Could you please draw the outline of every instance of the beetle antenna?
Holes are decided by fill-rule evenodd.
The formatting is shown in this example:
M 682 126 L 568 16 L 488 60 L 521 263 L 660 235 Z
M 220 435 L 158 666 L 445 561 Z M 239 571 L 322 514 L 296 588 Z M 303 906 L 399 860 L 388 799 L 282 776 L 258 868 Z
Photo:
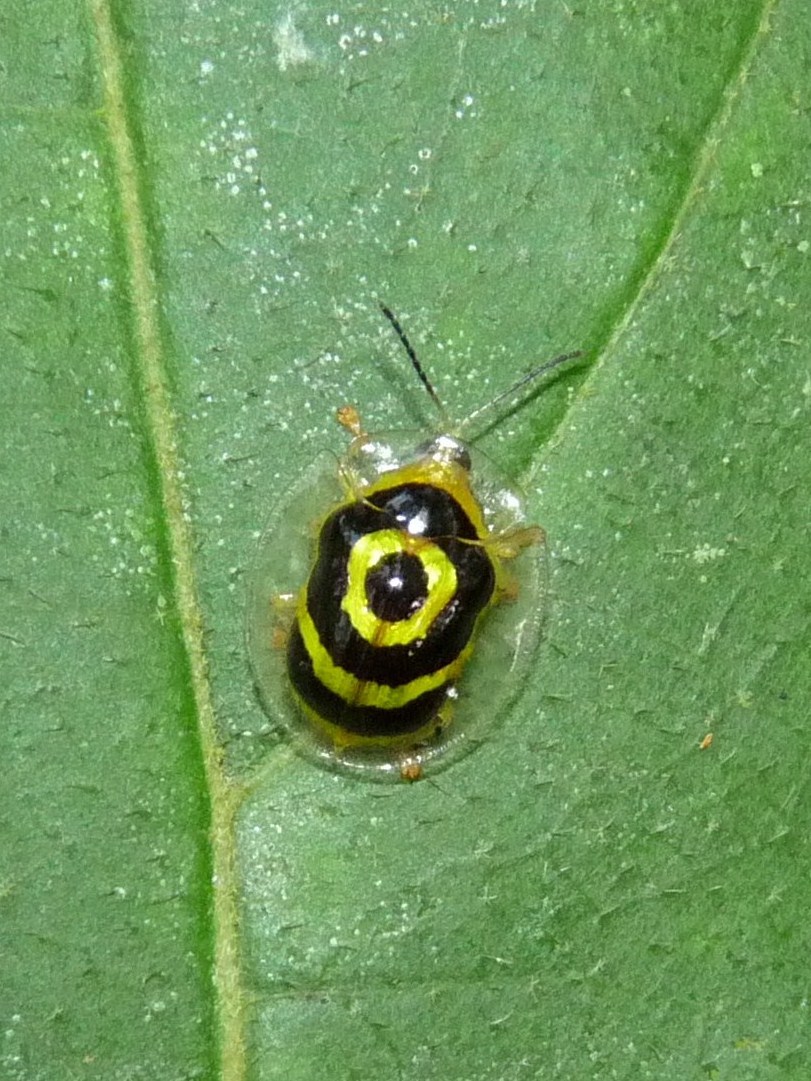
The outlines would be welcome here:
M 519 391 L 542 376 L 568 361 L 579 357 L 583 355 L 582 349 L 562 354 L 538 366 L 507 389 L 466 417 L 461 427 L 466 428 L 473 421 L 500 404 L 511 398 Z
M 447 415 L 444 407 L 420 362 L 413 347 L 395 315 L 385 304 L 379 302 L 381 310 L 391 324 L 406 352 L 416 373 L 438 410 L 443 421 L 447 421 Z

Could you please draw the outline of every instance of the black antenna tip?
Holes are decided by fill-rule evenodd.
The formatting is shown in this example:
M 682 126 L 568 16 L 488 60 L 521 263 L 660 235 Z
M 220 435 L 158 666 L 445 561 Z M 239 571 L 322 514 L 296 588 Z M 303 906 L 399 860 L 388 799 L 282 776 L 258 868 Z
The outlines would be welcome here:
M 416 373 L 438 410 L 441 417 L 445 418 L 444 408 L 434 388 L 422 366 L 411 343 L 394 313 L 382 301 L 377 300 L 382 312 L 389 321 L 401 342 Z

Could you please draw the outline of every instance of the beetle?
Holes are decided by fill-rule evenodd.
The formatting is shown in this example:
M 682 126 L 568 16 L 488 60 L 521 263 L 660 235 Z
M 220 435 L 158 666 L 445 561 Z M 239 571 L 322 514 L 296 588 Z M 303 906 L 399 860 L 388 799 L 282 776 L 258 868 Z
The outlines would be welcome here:
M 522 552 L 543 552 L 545 531 L 526 522 L 519 497 L 448 423 L 442 404 L 398 319 L 382 302 L 380 307 L 401 342 L 413 368 L 442 417 L 444 431 L 411 447 L 402 439 L 367 434 L 355 406 L 338 409 L 338 420 L 353 438 L 337 469 L 342 495 L 320 515 L 307 576 L 302 573 L 303 540 L 281 538 L 282 527 L 290 528 L 292 509 L 308 503 L 313 478 L 303 481 L 282 505 L 262 540 L 249 600 L 249 648 L 259 695 L 271 715 L 279 713 L 299 746 L 322 761 L 412 781 L 421 778 L 425 763 L 448 755 L 450 748 L 476 744 L 476 726 L 457 722 L 462 698 L 469 716 L 481 709 L 488 719 L 516 694 L 522 670 L 536 642 L 542 613 L 540 558 L 523 564 Z M 463 428 L 535 380 L 580 354 L 574 351 L 547 361 L 468 417 Z M 467 664 L 482 652 L 482 678 L 468 690 Z M 304 580 L 296 593 L 285 593 L 284 584 L 297 576 Z

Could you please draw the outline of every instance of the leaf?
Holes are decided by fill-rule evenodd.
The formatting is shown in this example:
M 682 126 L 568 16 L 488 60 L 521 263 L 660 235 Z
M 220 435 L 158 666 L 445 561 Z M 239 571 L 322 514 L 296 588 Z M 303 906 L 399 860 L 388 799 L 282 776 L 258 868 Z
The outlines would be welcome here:
M 808 660 L 807 512 L 809 307 L 807 18 L 802 4 L 724 6 L 481 4 L 327 7 L 48 4 L 4 18 L 3 199 L 3 653 L 0 907 L 5 1071 L 10 1077 L 441 1078 L 806 1078 L 807 1072 Z M 244 574 L 272 505 L 319 450 L 343 446 L 331 414 L 351 400 L 370 428 L 429 426 L 433 420 L 376 308 L 378 295 L 396 310 L 454 416 L 462 417 L 545 357 L 580 346 L 587 357 L 488 431 L 482 448 L 523 477 L 535 515 L 550 533 L 553 600 L 546 641 L 516 710 L 472 755 L 416 786 L 379 786 L 321 771 L 295 755 L 254 698 L 243 645 Z

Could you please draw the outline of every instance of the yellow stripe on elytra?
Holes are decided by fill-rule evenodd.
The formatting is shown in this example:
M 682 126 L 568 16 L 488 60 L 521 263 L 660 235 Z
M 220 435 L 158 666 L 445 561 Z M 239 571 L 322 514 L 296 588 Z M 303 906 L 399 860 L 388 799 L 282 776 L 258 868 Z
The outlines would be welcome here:
M 445 552 L 437 545 L 419 537 L 414 537 L 395 529 L 385 529 L 363 535 L 354 543 L 348 562 L 348 584 L 341 606 L 359 635 L 372 646 L 379 647 L 406 645 L 427 635 L 433 623 L 455 594 L 457 586 L 456 568 Z M 378 617 L 370 607 L 367 589 L 367 577 L 385 558 L 404 552 L 419 559 L 427 577 L 427 596 L 424 603 L 408 618 L 397 621 L 387 621 Z
M 313 665 L 315 677 L 334 693 L 350 705 L 359 707 L 398 708 L 406 705 L 428 691 L 436 689 L 459 676 L 471 652 L 472 643 L 468 644 L 451 663 L 433 672 L 397 687 L 370 681 L 363 681 L 334 663 L 328 651 L 323 645 L 307 608 L 306 589 L 301 592 L 297 610 L 297 619 L 303 643 Z

